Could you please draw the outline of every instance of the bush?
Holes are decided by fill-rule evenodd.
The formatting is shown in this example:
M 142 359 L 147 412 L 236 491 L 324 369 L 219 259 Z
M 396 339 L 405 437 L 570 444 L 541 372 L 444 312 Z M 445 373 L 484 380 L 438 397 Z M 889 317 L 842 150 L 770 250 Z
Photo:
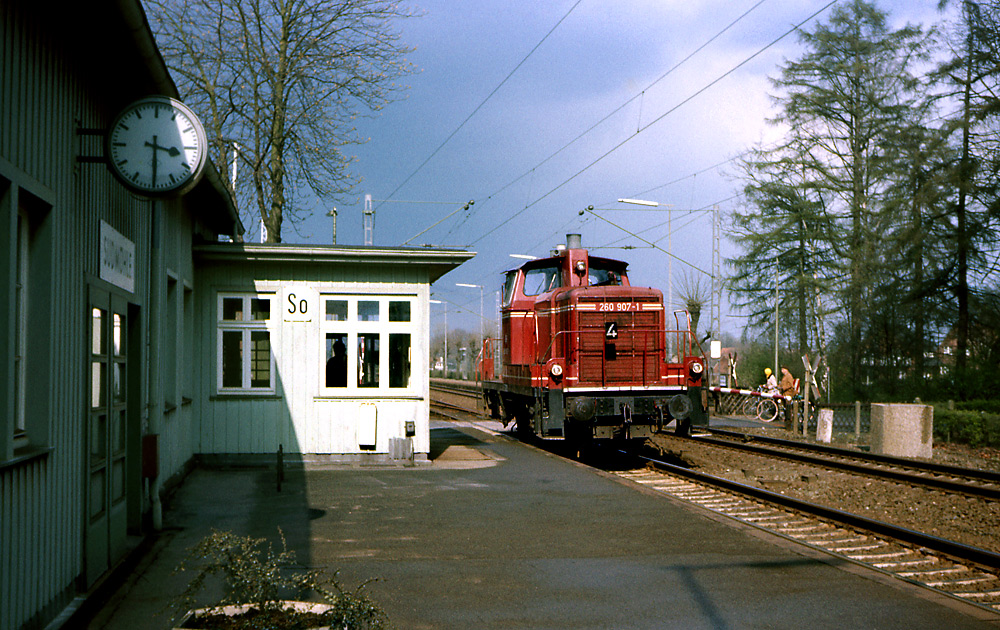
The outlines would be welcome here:
M 194 607 L 194 600 L 212 576 L 221 579 L 225 588 L 225 595 L 213 605 L 250 604 L 255 608 L 243 618 L 211 619 L 220 615 L 210 613 L 197 617 L 205 625 L 189 626 L 207 628 L 295 628 L 306 627 L 299 623 L 305 614 L 286 609 L 282 597 L 288 591 L 298 597 L 315 592 L 332 609 L 318 616 L 323 623 L 310 623 L 309 627 L 324 626 L 348 629 L 380 629 L 389 627 L 387 614 L 361 592 L 365 584 L 350 592 L 344 590 L 336 579 L 336 574 L 331 575 L 321 569 L 307 570 L 293 570 L 295 552 L 288 550 L 283 534 L 279 528 L 283 551 L 276 553 L 266 539 L 241 536 L 228 532 L 214 531 L 189 550 L 187 558 L 178 566 L 178 571 L 192 570 L 195 574 L 177 603 L 181 614 Z M 211 625 L 224 621 L 226 625 Z M 307 613 L 311 618 L 318 615 Z
M 951 442 L 963 443 L 975 447 L 985 446 L 1000 447 L 1000 414 L 976 410 L 948 409 L 943 405 L 935 405 L 934 414 L 934 429 L 935 439 Z

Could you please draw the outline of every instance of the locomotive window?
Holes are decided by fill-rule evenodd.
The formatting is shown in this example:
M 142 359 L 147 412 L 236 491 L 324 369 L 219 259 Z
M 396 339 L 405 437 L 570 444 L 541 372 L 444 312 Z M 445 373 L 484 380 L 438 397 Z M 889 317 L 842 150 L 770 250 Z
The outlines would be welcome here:
M 619 271 L 608 269 L 603 269 L 592 265 L 589 270 L 589 283 L 591 286 L 606 285 L 619 285 L 623 283 L 621 279 L 623 274 Z
M 510 306 L 513 298 L 514 288 L 516 283 L 517 273 L 516 271 L 510 271 L 507 275 L 504 285 L 503 292 L 503 306 Z
M 525 275 L 524 291 L 525 295 L 531 296 L 538 295 L 545 292 L 550 291 L 562 285 L 561 276 L 561 268 L 554 266 L 544 268 L 528 270 Z

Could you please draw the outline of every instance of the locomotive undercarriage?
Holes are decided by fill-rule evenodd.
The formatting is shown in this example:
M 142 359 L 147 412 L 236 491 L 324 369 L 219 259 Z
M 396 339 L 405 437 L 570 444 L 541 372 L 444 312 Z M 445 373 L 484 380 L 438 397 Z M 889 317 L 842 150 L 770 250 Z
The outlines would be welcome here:
M 491 416 L 507 424 L 514 422 L 519 433 L 547 439 L 560 438 L 575 442 L 586 442 L 594 440 L 618 440 L 641 441 L 664 429 L 670 423 L 676 421 L 674 431 L 682 435 L 690 434 L 691 425 L 706 425 L 707 418 L 703 410 L 701 389 L 658 391 L 650 394 L 625 391 L 609 391 L 603 390 L 566 392 L 556 389 L 526 388 L 521 391 L 503 388 L 485 390 L 484 395 Z

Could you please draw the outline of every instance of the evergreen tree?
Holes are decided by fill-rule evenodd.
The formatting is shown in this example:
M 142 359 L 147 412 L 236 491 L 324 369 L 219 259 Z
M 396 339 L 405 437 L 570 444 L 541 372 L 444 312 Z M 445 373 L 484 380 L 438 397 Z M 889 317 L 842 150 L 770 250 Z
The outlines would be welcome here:
M 812 219 L 801 224 L 801 238 L 795 239 L 795 226 L 776 224 L 741 243 L 746 253 L 734 262 L 737 269 L 746 263 L 748 255 L 769 250 L 780 255 L 779 243 L 798 240 L 800 274 L 812 277 L 813 304 L 825 302 L 822 290 L 830 288 L 830 307 L 842 317 L 838 342 L 849 395 L 862 398 L 871 375 L 864 372 L 888 363 L 899 350 L 898 344 L 871 338 L 875 330 L 893 329 L 898 318 L 891 302 L 893 293 L 885 278 L 894 278 L 898 261 L 888 259 L 883 238 L 894 231 L 900 216 L 888 210 L 896 174 L 889 139 L 900 129 L 905 128 L 921 98 L 920 83 L 913 67 L 926 58 L 927 38 L 920 28 L 910 26 L 890 31 L 885 14 L 872 3 L 857 0 L 837 6 L 828 22 L 800 35 L 806 51 L 800 59 L 787 63 L 774 83 L 780 94 L 775 98 L 782 111 L 774 121 L 789 128 L 784 160 L 760 161 L 760 175 L 751 180 L 746 193 L 752 206 L 766 199 L 796 200 L 794 207 Z M 880 305 L 882 321 L 875 325 L 870 319 L 873 305 Z M 761 189 L 759 182 L 781 182 L 780 188 Z M 745 232 L 762 228 L 744 224 Z M 757 315 L 764 313 L 763 305 L 757 304 Z M 809 277 L 801 277 L 800 289 Z

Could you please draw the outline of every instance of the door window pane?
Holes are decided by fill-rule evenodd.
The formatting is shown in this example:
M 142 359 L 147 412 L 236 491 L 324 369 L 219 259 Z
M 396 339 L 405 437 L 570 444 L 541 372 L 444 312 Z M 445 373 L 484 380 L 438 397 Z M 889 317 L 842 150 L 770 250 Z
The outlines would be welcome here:
M 118 357 L 124 356 L 125 350 L 123 332 L 123 316 L 118 313 L 113 313 L 113 345 L 114 355 Z
M 410 301 L 391 301 L 389 304 L 389 322 L 407 322 L 411 321 L 410 316 Z
M 379 321 L 379 301 L 358 301 L 358 317 L 359 321 L 368 322 L 374 322 Z
M 251 381 L 250 386 L 256 388 L 266 388 L 270 386 L 270 371 L 271 355 L 268 331 L 251 331 Z
M 103 323 L 104 323 L 105 311 L 98 308 L 92 308 L 92 354 L 104 354 L 106 351 L 106 342 Z
M 410 375 L 410 334 L 389 334 L 390 349 L 389 360 L 389 387 L 404 388 L 409 387 Z
M 358 334 L 358 387 L 379 387 L 379 336 L 376 332 L 372 334 Z
M 106 384 L 107 366 L 105 362 L 101 361 L 92 361 L 92 408 L 98 408 L 104 406 L 106 402 Z
M 327 333 L 326 338 L 326 374 L 325 387 L 347 387 L 347 367 L 348 363 L 347 352 L 347 334 Z
M 346 321 L 348 316 L 348 302 L 345 300 L 326 300 L 326 321 Z
M 124 386 L 125 374 L 125 364 L 120 361 L 112 363 L 113 376 L 112 380 L 113 394 L 113 398 L 114 402 L 119 403 L 125 402 L 125 390 Z
M 224 331 L 222 345 L 222 387 L 242 387 L 242 332 L 238 331 Z

